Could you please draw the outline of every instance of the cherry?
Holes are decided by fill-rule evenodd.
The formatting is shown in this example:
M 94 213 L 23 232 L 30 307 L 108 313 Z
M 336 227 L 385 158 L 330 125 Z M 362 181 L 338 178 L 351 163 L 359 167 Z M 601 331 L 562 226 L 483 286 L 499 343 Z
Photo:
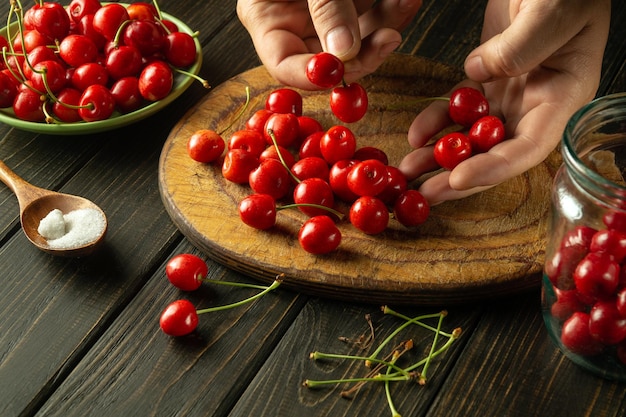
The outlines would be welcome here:
M 162 61 L 158 60 L 146 65 L 141 72 L 139 78 L 139 91 L 144 98 L 150 101 L 157 101 L 166 97 L 172 91 L 174 77 L 172 70 L 168 64 Z
M 265 132 L 265 123 L 269 117 L 273 112 L 266 109 L 261 109 L 254 112 L 250 118 L 246 121 L 245 126 L 245 130 L 252 130 L 257 131 L 262 134 Z
M 387 165 L 387 182 L 384 189 L 376 195 L 377 197 L 387 204 L 393 205 L 403 192 L 407 191 L 408 183 L 406 176 L 396 167 Z
M 283 147 L 279 145 L 280 146 L 269 146 L 263 151 L 259 157 L 259 162 L 268 159 L 275 159 L 281 161 L 282 164 L 288 168 L 291 169 L 295 163 L 295 157 L 290 153 L 288 149 Z
M 89 63 L 86 63 L 76 68 L 72 73 L 70 78 L 72 86 L 81 91 L 83 91 L 91 85 L 97 84 L 105 86 L 108 84 L 109 78 L 109 74 L 106 69 L 100 64 L 93 62 Z
M 242 149 L 234 149 L 227 152 L 222 165 L 222 175 L 228 180 L 235 183 L 242 184 L 248 183 L 250 172 L 257 167 L 259 163 L 258 158 L 249 152 Z
M 304 139 L 301 143 L 299 150 L 299 158 L 314 157 L 323 157 L 320 147 L 321 138 L 327 133 L 323 131 L 319 131 L 311 134 Z
M 54 60 L 58 60 L 57 56 L 52 49 L 45 45 L 38 45 L 28 52 L 27 57 L 22 64 L 23 73 L 26 79 L 31 79 L 33 72 L 33 67 L 38 64 L 45 61 Z
M 160 317 L 160 327 L 165 334 L 172 336 L 183 336 L 189 334 L 195 330 L 198 324 L 199 320 L 195 307 L 192 303 L 186 300 L 180 299 L 169 304 L 163 311 Z
M 577 226 L 570 230 L 566 232 L 565 236 L 562 238 L 561 245 L 562 247 L 575 246 L 580 246 L 585 249 L 589 248 L 594 235 L 597 231 L 596 229 L 589 226 L 581 225 L 583 226 Z
M 323 158 L 317 157 L 308 157 L 297 160 L 291 167 L 291 171 L 294 177 L 301 181 L 310 178 L 318 178 L 327 181 L 329 178 L 329 173 L 330 169 L 327 162 Z
M 347 178 L 348 174 L 354 165 L 358 163 L 359 161 L 352 159 L 350 160 L 341 160 L 332 165 L 329 172 L 329 183 L 335 195 L 345 202 L 353 203 L 359 196 L 350 190 L 347 183 Z
M 103 51 L 105 46 L 107 42 L 106 38 L 94 28 L 93 24 L 94 16 L 92 13 L 87 15 L 83 16 L 77 24 L 76 33 L 89 37 L 94 43 L 97 47 L 99 51 Z
M 319 215 L 310 218 L 303 224 L 298 234 L 298 240 L 302 248 L 309 253 L 319 255 L 329 253 L 337 249 L 341 241 L 342 236 L 334 221 L 329 217 L 325 215 Z
M 347 183 L 350 190 L 357 195 L 362 196 L 375 196 L 384 190 L 388 181 L 388 173 L 387 166 L 377 159 L 371 159 L 369 160 L 361 161 L 355 165 L 348 174 L 347 179 Z
M 454 169 L 458 164 L 471 157 L 472 153 L 471 144 L 467 136 L 459 132 L 452 132 L 438 139 L 434 146 L 433 153 L 435 160 L 442 168 L 449 170 Z
M 18 92 L 18 86 L 13 77 L 8 75 L 4 72 L 0 72 L 0 108 L 5 108 L 10 107 L 13 103 L 16 96 Z
M 142 68 L 142 56 L 137 48 L 130 46 L 122 45 L 113 49 L 106 55 L 105 66 L 112 79 L 120 79 L 129 76 L 134 76 L 139 74 Z
M 272 196 L 265 194 L 252 194 L 241 200 L 238 206 L 239 215 L 241 220 L 248 226 L 261 230 L 265 230 L 274 226 L 276 222 L 276 218 L 277 210 L 275 200 Z
M 344 65 L 342 61 L 333 54 L 326 52 L 321 52 L 312 56 L 309 60 L 306 67 L 306 76 L 314 85 L 324 88 L 330 88 L 338 84 L 342 81 L 344 74 Z
M 303 115 L 298 117 L 299 132 L 298 137 L 298 141 L 301 142 L 309 136 L 319 132 L 323 132 L 323 127 L 319 121 L 314 118 L 307 116 Z
M 170 259 L 166 265 L 166 275 L 171 284 L 184 291 L 193 291 L 199 288 L 206 277 L 208 273 L 208 267 L 205 261 L 195 255 L 186 253 L 179 254 Z
M 298 209 L 310 217 L 328 214 L 328 211 L 323 208 L 324 207 L 332 209 L 334 205 L 334 194 L 329 184 L 325 181 L 319 178 L 307 178 L 296 185 L 293 194 L 293 202 L 298 205 Z M 322 207 L 313 207 L 310 205 L 318 206 Z
M 349 219 L 352 225 L 363 232 L 372 235 L 381 233 L 387 228 L 389 219 L 389 212 L 383 201 L 373 196 L 361 196 L 351 205 L 349 213 Z
M 604 229 L 595 233 L 590 244 L 590 251 L 595 252 L 601 251 L 610 254 L 614 257 L 615 262 L 620 263 L 626 258 L 626 234 L 613 229 Z
M 206 163 L 210 163 L 216 161 L 221 156 L 225 149 L 225 143 L 221 135 L 213 130 L 206 129 L 202 129 L 193 133 L 187 143 L 187 150 L 190 157 L 197 162 Z M 253 162 L 256 166 L 256 161 Z
M 44 2 L 33 6 L 33 14 L 29 20 L 35 30 L 52 40 L 61 40 L 69 33 L 70 27 L 70 18 L 63 6 L 59 3 L 53 2 Z
M 143 98 L 139 90 L 138 82 L 138 78 L 130 76 L 128 77 L 124 77 L 117 80 L 112 84 L 110 89 L 115 101 L 117 108 L 123 113 L 129 113 L 139 108 L 143 102 Z
M 585 304 L 580 299 L 576 290 L 560 290 L 555 288 L 556 299 L 550 307 L 551 315 L 560 321 L 566 321 L 573 313 L 585 310 Z
M 603 252 L 590 252 L 583 258 L 577 266 L 574 272 L 574 280 L 577 290 L 582 294 L 589 297 L 598 298 L 605 298 L 613 295 L 618 287 L 620 268 L 611 255 Z
M 297 116 L 301 116 L 302 114 L 303 100 L 301 94 L 294 90 L 289 88 L 281 88 L 273 91 L 266 97 L 265 109 L 273 113 L 291 113 Z
M 620 231 L 626 233 L 626 212 L 614 210 L 608 210 L 603 216 L 603 221 L 607 228 Z
M 585 246 L 579 245 L 573 245 L 571 246 L 564 246 L 555 251 L 545 264 L 544 269 L 546 275 L 554 287 L 563 290 L 570 290 L 575 288 L 573 273 L 578 264 L 587 254 L 588 250 Z
M 494 146 L 503 141 L 505 137 L 505 128 L 503 122 L 497 116 L 488 115 L 480 118 L 473 124 L 468 133 L 468 137 L 471 144 L 472 151 L 475 153 L 479 153 L 486 152 Z
M 14 113 L 19 119 L 34 122 L 40 122 L 45 120 L 45 115 L 43 111 L 43 102 L 41 94 L 28 88 L 22 88 L 17 94 L 13 103 L 13 107 Z
M 293 182 L 290 174 L 286 167 L 278 160 L 269 158 L 263 161 L 249 174 L 249 185 L 255 193 L 271 195 L 274 199 L 280 199 L 289 193 Z
M 99 0 L 72 0 L 67 7 L 67 11 L 70 17 L 76 22 L 81 21 L 83 17 L 88 15 L 92 15 L 102 6 Z
M 621 288 L 617 294 L 616 299 L 616 307 L 619 313 L 622 318 L 626 318 L 626 288 Z
M 346 123 L 352 123 L 360 120 L 366 114 L 368 107 L 368 98 L 367 93 L 363 87 L 355 82 L 348 85 L 343 85 L 336 87 L 331 91 L 330 100 L 330 108 L 334 115 L 340 120 Z
M 589 314 L 582 312 L 574 312 L 571 317 L 564 322 L 561 331 L 561 341 L 566 348 L 573 353 L 585 356 L 592 356 L 601 353 L 603 349 L 603 345 L 592 337 L 589 328 Z
M 353 132 L 347 127 L 340 125 L 330 127 L 320 139 L 320 151 L 323 157 L 329 164 L 333 164 L 339 160 L 350 159 L 352 158 L 356 149 L 356 138 Z
M 162 50 L 165 43 L 165 37 L 161 26 L 155 20 L 133 20 L 124 26 L 122 38 L 124 45 L 132 46 L 136 47 L 143 56 L 150 56 Z M 194 53 L 195 51 L 195 43 L 194 45 Z
M 184 32 L 173 32 L 168 34 L 164 40 L 162 48 L 167 61 L 174 66 L 183 68 L 191 65 L 195 62 L 197 54 L 195 42 L 192 36 Z
M 118 30 L 123 22 L 130 20 L 130 18 L 126 9 L 122 4 L 116 3 L 108 3 L 99 8 L 94 14 L 93 22 L 93 26 L 96 31 L 104 36 L 109 41 L 114 39 Z
M 98 50 L 97 46 L 93 40 L 85 35 L 75 34 L 71 34 L 63 38 L 58 47 L 59 55 L 64 62 L 73 67 L 77 67 L 86 63 L 94 62 L 98 54 Z
M 589 314 L 589 332 L 594 339 L 606 345 L 615 345 L 626 339 L 626 318 L 623 318 L 618 311 L 614 300 L 601 300 L 594 304 Z
M 370 159 L 376 159 L 380 161 L 385 165 L 388 165 L 389 163 L 388 155 L 382 150 L 376 147 L 370 146 L 364 146 L 357 149 L 354 154 L 353 158 L 362 161 Z
M 40 92 L 59 92 L 66 84 L 66 69 L 56 60 L 46 60 L 48 61 L 43 61 L 37 64 L 33 67 L 33 73 L 30 78 L 33 88 Z
M 143 2 L 139 1 L 127 5 L 127 11 L 131 20 L 156 20 L 158 17 L 158 13 L 154 5 L 147 2 Z
M 263 151 L 267 148 L 267 144 L 263 134 L 255 130 L 244 129 L 236 131 L 232 134 L 228 142 L 228 150 L 239 148 L 244 149 L 256 156 L 259 158 Z
M 398 197 L 394 205 L 394 217 L 403 225 L 409 227 L 418 226 L 426 221 L 430 212 L 430 207 L 428 202 L 424 196 L 417 190 L 406 190 Z
M 57 119 L 66 123 L 71 123 L 81 121 L 82 119 L 78 111 L 80 100 L 82 93 L 77 89 L 66 87 L 59 92 L 56 96 L 58 100 L 53 103 L 52 110 Z
M 489 103 L 481 92 L 474 88 L 470 87 L 462 87 L 452 92 L 449 103 L 449 114 L 452 120 L 456 123 L 469 128 L 479 119 L 489 114 Z
M 268 118 L 265 124 L 264 131 L 264 136 L 268 144 L 273 145 L 275 141 L 279 146 L 288 147 L 294 144 L 298 138 L 299 130 L 298 119 L 296 115 L 292 113 L 272 113 Z
M 79 103 L 81 107 L 78 111 L 82 119 L 88 122 L 108 119 L 112 115 L 115 108 L 115 100 L 109 89 L 102 85 L 94 84 L 88 87 L 84 90 Z

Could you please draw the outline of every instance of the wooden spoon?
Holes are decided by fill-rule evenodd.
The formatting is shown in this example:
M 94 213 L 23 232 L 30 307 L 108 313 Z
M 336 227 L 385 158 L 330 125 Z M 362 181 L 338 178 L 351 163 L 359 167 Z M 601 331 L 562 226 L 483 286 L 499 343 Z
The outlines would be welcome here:
M 104 239 L 107 227 L 107 221 L 104 212 L 95 204 L 89 200 L 78 196 L 51 191 L 37 187 L 27 182 L 18 176 L 0 160 L 0 179 L 14 192 L 17 197 L 20 209 L 20 220 L 23 231 L 29 240 L 37 247 L 43 251 L 53 255 L 67 257 L 78 257 L 87 255 L 93 252 Z M 80 209 L 87 208 L 97 210 L 104 220 L 104 226 L 101 234 L 90 242 L 76 246 L 59 248 L 51 246 L 48 242 L 38 231 L 41 220 L 53 210 L 58 208 L 64 214 Z

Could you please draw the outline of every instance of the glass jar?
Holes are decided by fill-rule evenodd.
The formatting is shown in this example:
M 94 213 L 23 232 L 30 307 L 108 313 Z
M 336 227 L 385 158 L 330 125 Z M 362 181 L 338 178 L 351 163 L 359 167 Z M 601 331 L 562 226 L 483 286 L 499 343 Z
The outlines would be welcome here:
M 576 364 L 608 379 L 626 381 L 626 183 L 624 179 L 626 155 L 626 92 L 596 99 L 574 114 L 566 126 L 561 143 L 563 163 L 555 175 L 551 195 L 551 205 L 542 288 L 542 312 L 548 332 L 561 351 Z

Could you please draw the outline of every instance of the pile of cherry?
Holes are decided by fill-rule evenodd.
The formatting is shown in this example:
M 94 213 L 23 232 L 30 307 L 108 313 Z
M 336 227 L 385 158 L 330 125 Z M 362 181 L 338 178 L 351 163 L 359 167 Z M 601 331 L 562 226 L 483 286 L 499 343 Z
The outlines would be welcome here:
M 557 249 L 546 263 L 545 274 L 552 284 L 556 298 L 550 306 L 550 313 L 560 324 L 562 344 L 574 354 L 591 357 L 602 354 L 615 355 L 621 363 L 626 364 L 626 217 L 623 212 L 609 211 L 602 217 L 605 228 L 599 229 L 588 226 L 578 226 L 566 233 Z
M 72 0 L 67 8 L 53 1 L 38 2 L 27 10 L 23 10 L 19 1 L 13 2 L 8 21 L 16 23 L 8 26 L 6 36 L 0 37 L 0 47 L 4 53 L 0 65 L 0 108 L 12 107 L 16 117 L 25 121 L 57 123 L 89 122 L 108 119 L 117 111 L 127 113 L 137 110 L 145 104 L 163 99 L 170 93 L 173 87 L 175 71 L 188 67 L 196 61 L 198 51 L 193 36 L 180 30 L 174 22 L 163 19 L 156 3 L 136 2 L 126 6 L 119 3 L 101 4 L 99 0 Z
M 288 88 L 275 89 L 266 98 L 264 108 L 256 110 L 246 122 L 244 128 L 233 133 L 226 142 L 217 131 L 206 129 L 196 131 L 190 138 L 186 148 L 191 158 L 202 163 L 222 162 L 222 176 L 231 182 L 249 186 L 253 192 L 238 204 L 240 219 L 247 225 L 262 230 L 269 229 L 276 224 L 277 210 L 297 208 L 308 216 L 298 234 L 299 243 L 308 253 L 321 254 L 332 252 L 340 245 L 342 235 L 336 223 L 346 216 L 337 209 L 341 202 L 349 206 L 347 216 L 351 224 L 364 233 L 374 235 L 386 230 L 392 217 L 408 228 L 419 226 L 427 220 L 430 212 L 429 204 L 419 191 L 409 188 L 407 179 L 398 168 L 390 165 L 388 157 L 383 150 L 369 146 L 358 147 L 356 134 L 345 124 L 359 121 L 366 114 L 368 99 L 365 90 L 359 83 L 345 84 L 343 63 L 331 54 L 319 53 L 308 62 L 307 75 L 310 81 L 323 88 L 332 88 L 330 95 L 330 110 L 343 123 L 326 128 L 315 118 L 302 114 L 303 98 L 299 92 Z M 454 132 L 438 139 L 433 153 L 443 169 L 451 169 L 474 153 L 486 151 L 504 139 L 504 127 L 499 118 L 489 115 L 489 105 L 482 93 L 472 88 L 459 88 L 449 99 L 449 115 L 457 124 L 469 128 L 469 133 Z

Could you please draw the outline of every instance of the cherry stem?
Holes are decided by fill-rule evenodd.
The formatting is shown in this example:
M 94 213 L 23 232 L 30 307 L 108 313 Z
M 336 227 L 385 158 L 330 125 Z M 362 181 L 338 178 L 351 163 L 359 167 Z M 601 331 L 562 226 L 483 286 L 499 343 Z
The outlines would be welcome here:
M 318 204 L 310 203 L 293 203 L 291 204 L 286 204 L 276 207 L 277 211 L 278 210 L 301 207 L 309 207 L 322 209 L 327 211 L 335 215 L 341 220 L 344 216 L 344 214 L 330 207 Z
M 280 274 L 272 283 L 272 284 L 266 287 L 260 292 L 250 297 L 240 301 L 234 303 L 208 308 L 197 310 L 198 315 L 212 312 L 224 310 L 241 306 L 258 298 L 275 289 L 282 283 L 282 279 L 284 275 Z
M 385 394 L 390 411 L 391 411 L 392 417 L 401 417 L 401 416 L 397 410 L 392 399 L 390 391 L 390 382 L 389 380 L 385 380 L 385 385 L 384 383 L 385 390 Z M 386 377 L 389 377 L 392 367 L 388 365 L 386 373 Z M 395 362 L 398 358 L 394 358 L 392 362 L 395 366 Z
M 157 12 L 158 19 L 161 20 L 163 19 L 162 14 L 162 13 L 159 6 L 157 1 L 156 0 L 152 0 L 154 1 L 152 2 Z
M 360 361 L 371 360 L 369 358 L 361 356 L 355 355 L 335 354 L 316 351 L 317 352 L 312 352 L 308 357 L 313 360 L 334 359 L 340 359 L 355 360 Z M 382 359 L 375 359 L 371 361 L 394 369 L 398 372 L 405 375 L 406 377 L 410 377 L 409 373 L 404 371 L 401 367 L 395 365 L 395 361 L 389 361 Z
M 229 281 L 215 280 L 201 277 L 199 280 L 203 282 L 220 285 L 236 287 L 251 288 L 264 290 L 268 287 L 264 285 L 260 285 L 243 283 Z
M 209 89 L 211 88 L 210 84 L 207 80 L 202 78 L 197 75 L 179 68 L 173 67 L 173 70 L 181 74 L 185 75 L 194 79 L 198 81 L 202 84 L 204 88 Z
M 250 90 L 249 86 L 246 86 L 245 89 L 246 94 L 246 98 L 245 102 L 242 107 L 230 123 L 222 130 L 218 133 L 221 136 L 229 129 L 234 125 L 236 121 L 240 119 L 248 107 L 249 106 L 250 98 Z
M 283 157 L 278 144 L 273 130 L 272 129 L 268 129 L 268 134 L 270 137 L 275 148 L 280 161 L 282 164 L 287 170 L 296 183 L 300 183 L 301 181 L 289 168 Z

